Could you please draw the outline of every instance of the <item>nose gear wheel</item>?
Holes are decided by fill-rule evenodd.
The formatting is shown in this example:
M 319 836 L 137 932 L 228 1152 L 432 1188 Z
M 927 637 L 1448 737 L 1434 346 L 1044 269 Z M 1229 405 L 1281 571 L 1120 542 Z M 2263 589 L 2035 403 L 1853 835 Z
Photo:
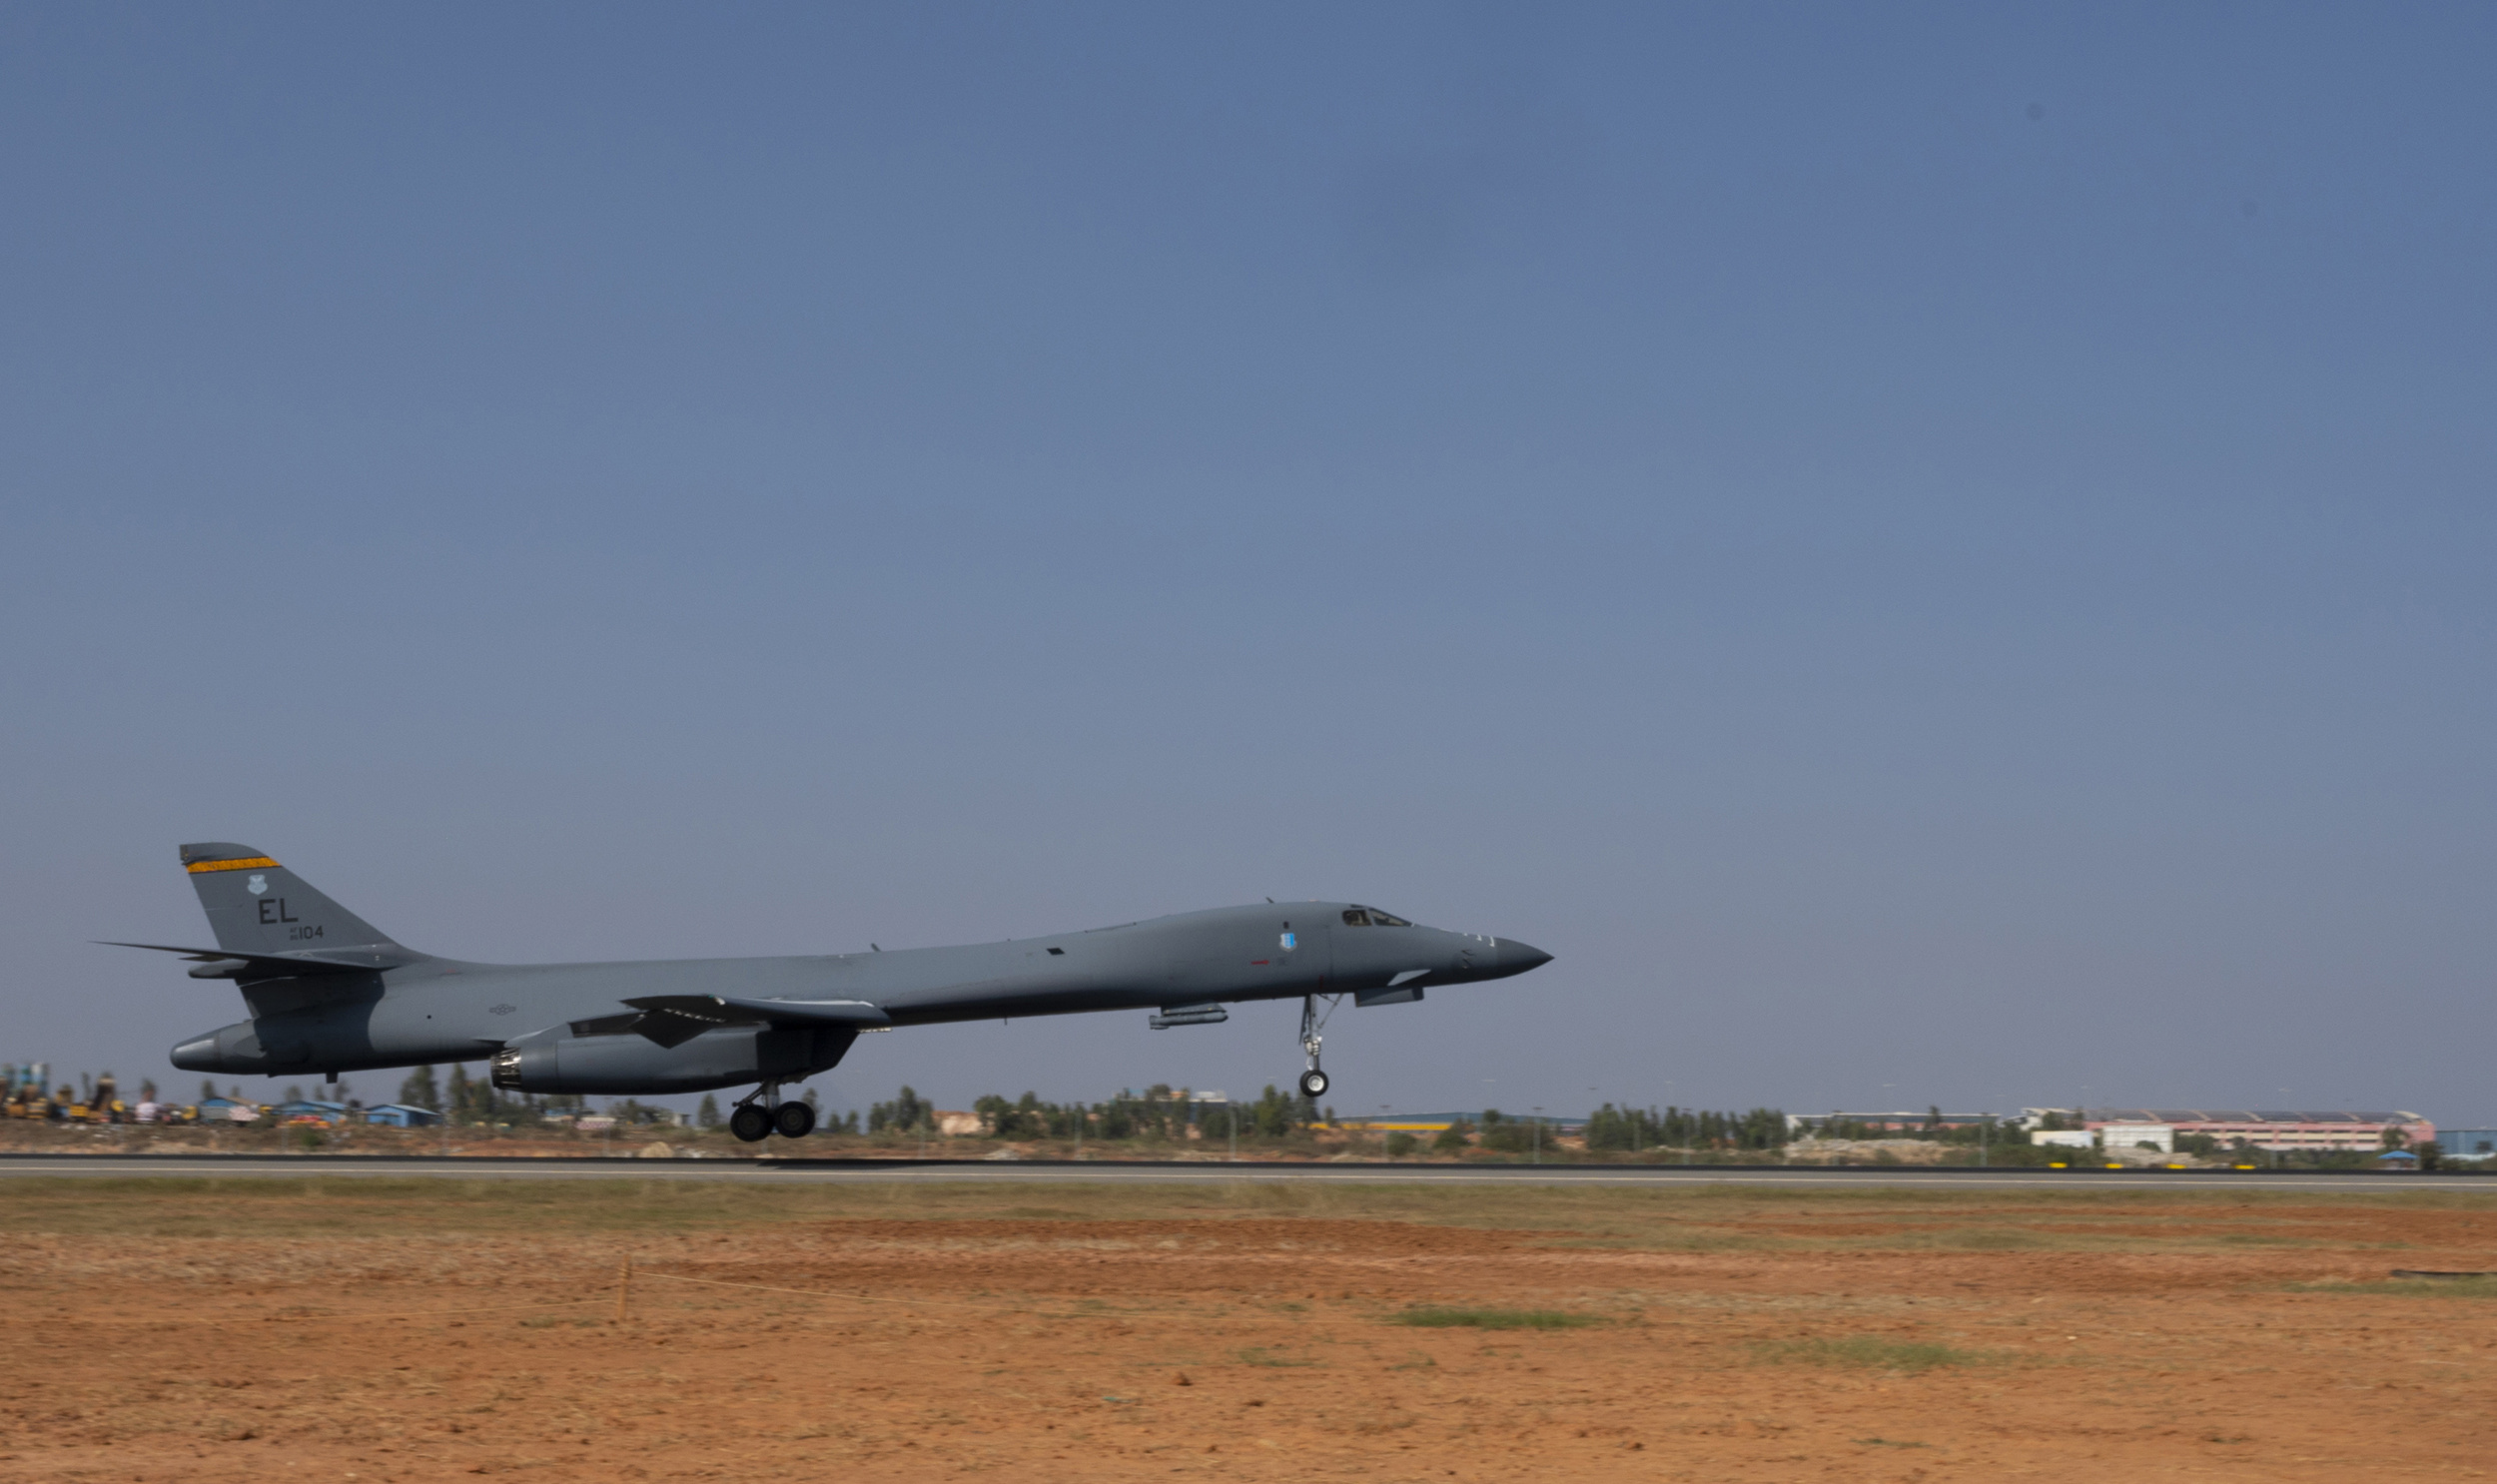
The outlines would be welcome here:
M 1319 996 L 1303 996 L 1299 1038 L 1304 1055 L 1305 1070 L 1298 1079 L 1298 1088 L 1303 1097 L 1312 1100 L 1325 1095 L 1331 1082 L 1320 1066 L 1323 1025 L 1340 1003 L 1341 995 Z M 1322 997 L 1327 1002 L 1325 1011 L 1321 1013 L 1317 1004 Z

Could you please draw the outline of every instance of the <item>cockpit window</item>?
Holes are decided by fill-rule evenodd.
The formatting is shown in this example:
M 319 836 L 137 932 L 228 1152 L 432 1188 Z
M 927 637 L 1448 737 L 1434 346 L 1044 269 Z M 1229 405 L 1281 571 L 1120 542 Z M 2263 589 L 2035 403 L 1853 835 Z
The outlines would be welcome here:
M 1342 913 L 1343 923 L 1348 926 L 1413 926 L 1410 922 L 1379 910 L 1355 907 Z
M 1342 913 L 1342 921 L 1347 926 L 1361 927 L 1370 925 L 1370 919 L 1365 911 L 1357 908 L 1347 910 Z

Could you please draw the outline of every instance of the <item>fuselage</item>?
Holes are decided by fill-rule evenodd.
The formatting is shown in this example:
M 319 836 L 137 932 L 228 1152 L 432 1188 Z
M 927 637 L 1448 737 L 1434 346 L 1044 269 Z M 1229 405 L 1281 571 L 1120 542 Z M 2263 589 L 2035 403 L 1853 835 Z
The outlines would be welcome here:
M 655 996 L 720 996 L 754 1000 L 862 1002 L 879 1010 L 892 1027 L 1104 1011 L 1210 1006 L 1234 1002 L 1436 987 L 1507 977 L 1548 962 L 1548 956 L 1517 942 L 1417 926 L 1357 904 L 1307 902 L 1219 909 L 1046 937 L 976 945 L 816 956 L 508 966 L 423 957 L 364 974 L 242 983 L 254 1018 L 176 1047 L 173 1064 L 190 1070 L 271 1075 L 301 1069 L 337 1072 L 480 1060 L 523 1042 L 607 1050 L 614 1074 L 586 1074 L 579 1091 L 691 1091 L 772 1076 L 776 1055 L 792 1075 L 836 1064 L 855 1032 L 783 1032 L 747 1027 L 708 1032 L 682 1047 L 656 1048 L 625 1033 L 626 1001 Z

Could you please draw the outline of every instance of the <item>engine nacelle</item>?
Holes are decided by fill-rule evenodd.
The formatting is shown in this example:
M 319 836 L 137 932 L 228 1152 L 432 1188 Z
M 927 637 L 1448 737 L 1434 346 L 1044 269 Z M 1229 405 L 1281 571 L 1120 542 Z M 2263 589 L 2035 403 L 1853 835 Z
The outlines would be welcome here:
M 793 1029 L 731 1027 L 710 1031 L 672 1047 L 663 1047 L 631 1031 L 586 1035 L 574 1034 L 591 1026 L 559 1025 L 511 1041 L 492 1056 L 490 1078 L 495 1088 L 533 1094 L 657 1095 L 696 1092 L 776 1080 L 795 1080 L 836 1067 L 858 1033 L 835 1028 Z
M 393 1056 L 377 1051 L 372 1042 L 362 1004 L 333 1011 L 271 1016 L 235 1024 L 179 1044 L 170 1054 L 171 1063 L 181 1070 L 244 1075 L 278 1076 L 308 1070 L 337 1071 L 404 1065 Z

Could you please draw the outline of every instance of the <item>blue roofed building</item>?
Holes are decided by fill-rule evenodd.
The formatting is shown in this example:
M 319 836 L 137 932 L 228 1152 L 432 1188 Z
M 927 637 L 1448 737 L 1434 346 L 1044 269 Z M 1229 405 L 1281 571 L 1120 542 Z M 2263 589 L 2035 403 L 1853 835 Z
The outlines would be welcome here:
M 431 1110 L 410 1105 L 388 1104 L 373 1107 L 365 1111 L 365 1120 L 370 1124 L 404 1127 L 431 1126 L 441 1123 L 443 1115 Z
M 203 1098 L 197 1106 L 200 1118 L 204 1121 L 224 1121 L 247 1122 L 256 1120 L 262 1115 L 256 1106 L 238 1099 L 223 1097 Z

